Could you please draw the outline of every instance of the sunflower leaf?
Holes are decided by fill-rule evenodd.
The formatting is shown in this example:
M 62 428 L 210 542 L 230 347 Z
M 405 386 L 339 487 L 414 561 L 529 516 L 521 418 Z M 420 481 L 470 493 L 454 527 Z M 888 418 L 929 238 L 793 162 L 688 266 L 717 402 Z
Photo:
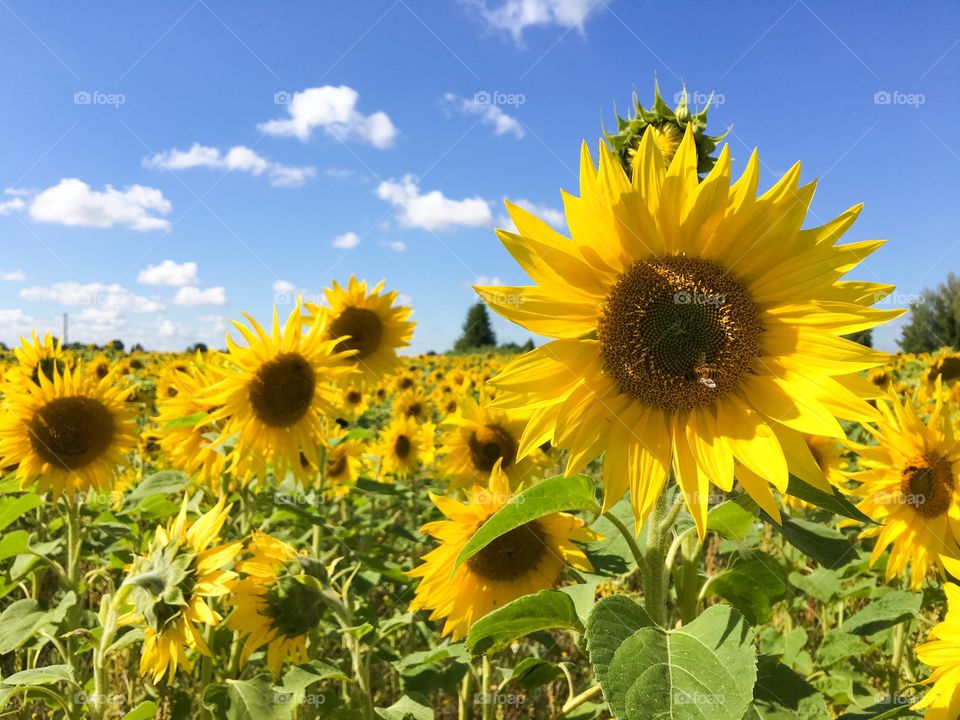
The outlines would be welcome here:
M 844 495 L 835 488 L 832 494 L 814 487 L 790 474 L 787 494 L 805 501 L 831 513 L 855 520 L 862 523 L 873 525 L 877 524 L 875 521 L 861 511 Z
M 569 594 L 553 590 L 543 590 L 534 594 L 523 596 L 489 613 L 476 622 L 469 631 L 466 642 L 467 649 L 474 654 L 485 653 L 504 647 L 512 641 L 538 631 L 553 629 L 572 629 L 582 633 L 584 628 L 580 621 L 575 603 Z
M 596 500 L 596 492 L 592 480 L 583 474 L 569 478 L 556 476 L 542 481 L 515 496 L 483 524 L 464 546 L 456 560 L 454 570 L 499 537 L 515 529 L 544 516 L 560 512 L 577 510 L 599 513 L 601 509 Z

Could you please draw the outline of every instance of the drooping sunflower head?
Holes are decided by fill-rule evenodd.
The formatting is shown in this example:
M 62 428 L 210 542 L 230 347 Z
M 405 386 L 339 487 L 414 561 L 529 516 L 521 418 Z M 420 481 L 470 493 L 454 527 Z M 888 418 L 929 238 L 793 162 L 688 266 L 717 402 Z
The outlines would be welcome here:
M 592 567 L 584 551 L 574 543 L 596 541 L 599 537 L 574 516 L 564 513 L 544 516 L 512 530 L 493 541 L 454 571 L 455 561 L 469 539 L 494 514 L 510 500 L 510 481 L 502 471 L 499 461 L 492 471 L 487 485 L 474 485 L 466 503 L 431 493 L 431 499 L 446 519 L 425 524 L 420 531 L 440 541 L 439 547 L 422 556 L 423 563 L 408 573 L 411 577 L 421 578 L 411 610 L 431 610 L 430 620 L 445 619 L 442 635 L 451 635 L 454 642 L 464 637 L 473 623 L 491 611 L 521 596 L 555 586 L 568 566 L 591 572 Z
M 242 579 L 233 584 L 230 602 L 234 609 L 227 621 L 227 626 L 245 636 L 241 657 L 242 663 L 246 664 L 252 654 L 267 645 L 267 666 L 276 677 L 285 663 L 302 664 L 309 660 L 307 652 L 307 635 L 320 624 L 325 611 L 322 587 L 316 577 L 310 572 L 311 562 L 301 557 L 290 545 L 256 530 L 247 547 L 249 557 L 236 564 Z
M 850 475 L 861 484 L 853 493 L 862 498 L 857 507 L 880 524 L 862 531 L 861 536 L 878 538 L 871 558 L 875 564 L 890 549 L 885 572 L 888 580 L 899 576 L 909 568 L 911 588 L 918 589 L 931 566 L 940 566 L 939 557 L 960 557 L 960 453 L 949 414 L 941 402 L 937 402 L 926 420 L 918 411 L 915 398 L 902 399 L 892 391 L 886 401 L 877 404 L 884 418 L 874 426 L 863 426 L 877 441 L 876 445 L 858 446 L 859 464 L 867 469 Z
M 671 109 L 660 94 L 659 84 L 655 82 L 653 106 L 648 110 L 644 108 L 635 92 L 632 101 L 632 114 L 624 118 L 617 115 L 617 128 L 615 133 L 603 132 L 606 140 L 619 159 L 624 169 L 628 174 L 632 172 L 634 159 L 642 138 L 648 128 L 667 165 L 678 151 L 687 126 L 693 128 L 697 153 L 697 173 L 705 173 L 711 170 L 716 161 L 711 155 L 727 133 L 717 136 L 708 136 L 706 132 L 709 104 L 696 114 L 691 114 L 688 104 L 688 96 L 685 86 L 681 90 L 676 108 Z
M 360 371 L 362 380 L 368 382 L 375 382 L 394 370 L 399 364 L 397 350 L 408 345 L 413 333 L 414 322 L 409 320 L 413 310 L 409 307 L 396 304 L 397 291 L 384 292 L 385 280 L 379 283 L 368 292 L 366 281 L 360 282 L 352 275 L 345 289 L 335 281 L 332 288 L 325 289 L 327 307 L 307 305 L 308 317 L 325 316 L 327 325 L 326 338 L 338 340 L 337 351 L 354 350 L 349 360 Z
M 24 486 L 37 479 L 40 492 L 50 490 L 55 497 L 62 493 L 109 489 L 137 443 L 138 429 L 134 418 L 124 399 L 129 389 L 115 383 L 114 373 L 101 379 L 90 375 L 79 365 L 73 368 L 54 369 L 52 379 L 40 371 L 37 383 L 8 382 L 4 388 L 5 408 L 0 420 L 0 467 L 17 466 L 17 474 Z
M 122 624 L 143 623 L 145 636 L 140 665 L 140 675 L 152 675 L 155 683 L 165 676 L 170 683 L 179 666 L 190 667 L 187 648 L 210 657 L 210 651 L 203 639 L 202 625 L 219 623 L 221 616 L 208 604 L 208 599 L 228 594 L 235 573 L 227 569 L 243 546 L 238 542 L 214 545 L 231 510 L 223 498 L 210 510 L 192 523 L 188 521 L 188 498 L 185 497 L 179 514 L 168 527 L 158 527 L 147 553 L 134 561 L 124 586 L 130 589 L 133 610 L 121 619 Z
M 316 437 L 322 437 L 323 417 L 336 416 L 340 393 L 336 384 L 355 372 L 348 360 L 353 351 L 337 351 L 338 340 L 327 338 L 323 315 L 315 318 L 305 331 L 299 300 L 282 330 L 275 310 L 272 333 L 268 335 L 261 326 L 247 315 L 251 327 L 234 323 L 248 344 L 243 348 L 227 337 L 228 352 L 223 367 L 216 369 L 223 378 L 201 395 L 200 402 L 217 409 L 210 413 L 210 421 L 223 423 L 221 439 L 236 437 L 230 462 L 242 468 L 250 468 L 261 478 L 269 465 L 281 479 L 290 470 L 300 479 L 307 480 L 300 458 L 303 454 L 314 468 L 318 466 Z

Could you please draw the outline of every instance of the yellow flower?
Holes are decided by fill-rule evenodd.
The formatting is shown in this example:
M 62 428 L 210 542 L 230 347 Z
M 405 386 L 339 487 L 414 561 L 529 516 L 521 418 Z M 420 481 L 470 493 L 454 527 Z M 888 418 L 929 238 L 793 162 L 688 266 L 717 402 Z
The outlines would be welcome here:
M 172 680 L 179 666 L 191 667 L 185 649 L 192 649 L 201 654 L 211 656 L 198 625 L 216 624 L 223 618 L 208 604 L 208 599 L 226 595 L 236 574 L 225 569 L 242 549 L 242 543 L 236 542 L 212 546 L 217 539 L 231 510 L 223 498 L 209 511 L 191 524 L 187 519 L 187 501 L 185 497 L 179 514 L 168 528 L 158 527 L 148 553 L 134 561 L 125 585 L 132 586 L 133 611 L 119 619 L 122 624 L 144 623 L 146 627 L 140 662 L 140 675 L 151 674 L 154 682 L 158 682 L 166 675 L 168 683 Z
M 0 420 L 0 467 L 17 466 L 17 474 L 23 487 L 36 479 L 41 492 L 51 490 L 55 498 L 64 492 L 70 493 L 110 489 L 128 455 L 137 445 L 138 428 L 124 398 L 130 389 L 114 384 L 115 375 L 111 374 L 101 379 L 88 375 L 80 365 L 73 367 L 54 368 L 50 377 L 44 371 L 37 374 L 37 382 L 29 381 L 8 382 L 4 389 L 5 403 Z
M 487 486 L 473 485 L 467 503 L 431 493 L 430 498 L 447 519 L 426 524 L 420 531 L 440 541 L 440 546 L 422 556 L 423 563 L 407 574 L 420 580 L 411 610 L 431 610 L 430 620 L 446 619 L 442 633 L 457 641 L 465 637 L 473 623 L 491 611 L 525 595 L 556 586 L 568 565 L 589 572 L 593 569 L 589 560 L 575 542 L 590 542 L 600 538 L 577 518 L 563 512 L 538 518 L 499 537 L 454 571 L 454 562 L 467 542 L 481 526 L 510 500 L 510 482 L 497 463 L 491 474 Z
M 364 446 L 360 441 L 353 439 L 348 439 L 346 431 L 339 431 L 332 435 L 329 449 L 326 454 L 326 471 L 323 492 L 327 498 L 335 498 L 344 497 L 356 483 L 363 465 L 362 456 L 364 452 Z
M 35 384 L 39 384 L 39 375 L 44 374 L 47 379 L 52 381 L 55 375 L 64 373 L 65 369 L 72 366 L 71 358 L 63 349 L 59 339 L 54 339 L 49 332 L 45 333 L 42 342 L 34 329 L 29 340 L 25 337 L 21 337 L 21 347 L 13 349 L 19 365 L 13 368 L 14 373 L 18 373 L 22 377 L 29 380 Z
M 435 426 L 431 423 L 419 423 L 410 416 L 401 415 L 394 418 L 383 431 L 374 452 L 381 457 L 381 474 L 392 474 L 403 479 L 415 472 L 423 465 L 431 464 L 434 457 L 434 442 Z
M 958 482 L 960 467 L 960 448 L 956 441 L 950 420 L 941 403 L 937 402 L 929 419 L 924 423 L 911 400 L 902 401 L 892 392 L 887 402 L 877 403 L 884 419 L 874 428 L 866 424 L 865 428 L 877 441 L 878 445 L 856 446 L 860 464 L 868 469 L 849 475 L 861 484 L 854 492 L 861 500 L 857 507 L 881 525 L 863 530 L 861 536 L 878 538 L 871 559 L 875 564 L 889 547 L 890 555 L 886 568 L 887 581 L 900 575 L 910 563 L 910 585 L 914 590 L 920 587 L 931 564 L 937 564 L 941 555 L 956 557 L 960 552 L 960 489 Z
M 736 476 L 756 502 L 776 517 L 778 511 L 769 484 L 784 492 L 796 452 L 807 451 L 801 433 L 843 438 L 837 417 L 871 421 L 879 416 L 866 401 L 877 389 L 857 374 L 886 360 L 886 355 L 840 337 L 899 316 L 900 310 L 883 311 L 867 307 L 893 286 L 839 280 L 845 273 L 882 244 L 879 240 L 834 246 L 859 213 L 857 206 L 822 227 L 800 230 L 815 184 L 799 186 L 800 166 L 794 166 L 771 190 L 756 198 L 760 159 L 754 152 L 741 179 L 731 185 L 729 148 L 725 147 L 712 171 L 699 183 L 693 132 L 689 127 L 673 160 L 667 167 L 652 132 L 646 131 L 634 159 L 631 181 L 606 146 L 601 146 L 599 171 L 583 147 L 579 197 L 564 196 L 570 240 L 519 207 L 507 205 L 519 233 L 497 232 L 508 250 L 538 285 L 477 288 L 498 313 L 535 333 L 558 338 L 513 360 L 492 382 L 499 389 L 494 407 L 531 410 L 531 419 L 519 451 L 522 457 L 547 440 L 570 451 L 566 472 L 573 475 L 601 453 L 604 458 L 605 510 L 615 504 L 629 487 L 637 519 L 646 518 L 660 494 L 672 465 L 701 538 L 705 532 L 710 482 L 729 492 Z
M 432 407 L 422 388 L 418 387 L 407 390 L 398 394 L 393 404 L 392 414 L 396 416 L 404 415 L 413 419 L 419 422 L 423 422 L 431 419 L 432 415 Z
M 326 339 L 341 339 L 336 350 L 355 350 L 348 361 L 359 369 L 361 381 L 376 382 L 400 364 L 396 350 L 408 346 L 415 323 L 408 320 L 413 310 L 406 306 L 396 306 L 397 291 L 383 293 L 385 281 L 380 282 L 368 293 L 366 281 L 360 282 L 352 275 L 345 289 L 335 281 L 332 288 L 325 289 L 327 307 L 308 305 L 307 310 L 311 317 L 325 316 L 327 324 Z
M 340 392 L 332 383 L 352 373 L 353 369 L 343 364 L 350 352 L 335 352 L 337 341 L 327 339 L 322 318 L 311 324 L 304 334 L 299 300 L 282 330 L 275 309 L 272 332 L 269 336 L 257 322 L 246 316 L 253 330 L 239 323 L 234 323 L 248 343 L 246 347 L 238 346 L 228 334 L 228 353 L 223 367 L 217 369 L 223 378 L 201 395 L 200 402 L 220 408 L 210 413 L 210 422 L 224 422 L 220 443 L 236 438 L 230 462 L 241 468 L 250 468 L 262 478 L 270 463 L 279 481 L 291 470 L 298 479 L 309 480 L 301 455 L 314 467 L 318 466 L 318 438 L 323 438 L 323 417 L 335 415 Z
M 913 710 L 925 710 L 924 717 L 928 720 L 956 720 L 960 715 L 960 586 L 948 582 L 944 586 L 948 601 L 948 611 L 943 621 L 930 630 L 927 642 L 915 648 L 919 660 L 934 670 L 926 682 L 934 685 L 919 702 L 913 706 Z M 960 577 L 960 562 L 953 558 L 943 558 L 942 562 L 953 577 Z

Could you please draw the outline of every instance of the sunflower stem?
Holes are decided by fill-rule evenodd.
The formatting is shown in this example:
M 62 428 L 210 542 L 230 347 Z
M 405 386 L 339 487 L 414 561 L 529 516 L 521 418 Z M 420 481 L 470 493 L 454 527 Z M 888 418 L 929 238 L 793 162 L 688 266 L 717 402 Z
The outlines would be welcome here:
M 469 668 L 465 674 L 460 687 L 458 710 L 458 720 L 470 720 L 471 717 L 470 708 L 472 689 L 473 673 Z
M 482 664 L 482 691 L 481 698 L 482 720 L 494 720 L 495 708 L 494 698 L 491 693 L 492 675 L 492 665 L 488 654 L 484 654 Z
M 662 627 L 667 625 L 667 614 L 666 601 L 667 595 L 666 560 L 669 539 L 673 521 L 679 511 L 677 502 L 668 512 L 666 504 L 666 493 L 661 493 L 655 503 L 647 522 L 647 533 L 644 557 L 644 584 L 643 588 L 645 608 L 651 619 Z
M 591 687 L 577 695 L 571 698 L 564 704 L 559 713 L 555 716 L 555 720 L 558 720 L 592 699 L 602 693 L 602 687 L 598 684 Z
M 617 516 L 610 511 L 606 511 L 603 516 L 614 525 L 624 538 L 639 568 L 644 571 L 646 562 L 643 554 L 633 534 Z

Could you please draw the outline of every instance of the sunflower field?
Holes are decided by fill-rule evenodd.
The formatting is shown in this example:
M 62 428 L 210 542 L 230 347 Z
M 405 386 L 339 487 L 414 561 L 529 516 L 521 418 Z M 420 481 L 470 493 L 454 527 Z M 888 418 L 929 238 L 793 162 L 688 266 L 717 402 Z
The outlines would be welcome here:
M 844 278 L 882 242 L 842 240 L 858 217 L 859 205 L 817 227 L 805 222 L 815 183 L 801 185 L 799 163 L 769 189 L 758 189 L 760 157 L 755 151 L 737 179 L 723 138 L 706 134 L 706 114 L 668 106 L 658 94 L 649 110 L 640 104 L 597 144 L 582 146 L 579 194 L 564 196 L 569 238 L 518 205 L 507 204 L 516 232 L 497 233 L 533 284 L 475 288 L 487 307 L 548 341 L 528 352 L 404 356 L 415 326 L 395 291 L 349 276 L 314 303 L 298 299 L 267 318 L 237 317 L 221 351 L 174 354 L 75 349 L 35 333 L 0 358 L 0 718 L 277 720 L 338 719 L 796 720 L 960 717 L 960 460 L 956 426 L 960 387 L 960 354 L 887 355 L 850 339 L 903 313 L 874 307 L 894 286 Z

